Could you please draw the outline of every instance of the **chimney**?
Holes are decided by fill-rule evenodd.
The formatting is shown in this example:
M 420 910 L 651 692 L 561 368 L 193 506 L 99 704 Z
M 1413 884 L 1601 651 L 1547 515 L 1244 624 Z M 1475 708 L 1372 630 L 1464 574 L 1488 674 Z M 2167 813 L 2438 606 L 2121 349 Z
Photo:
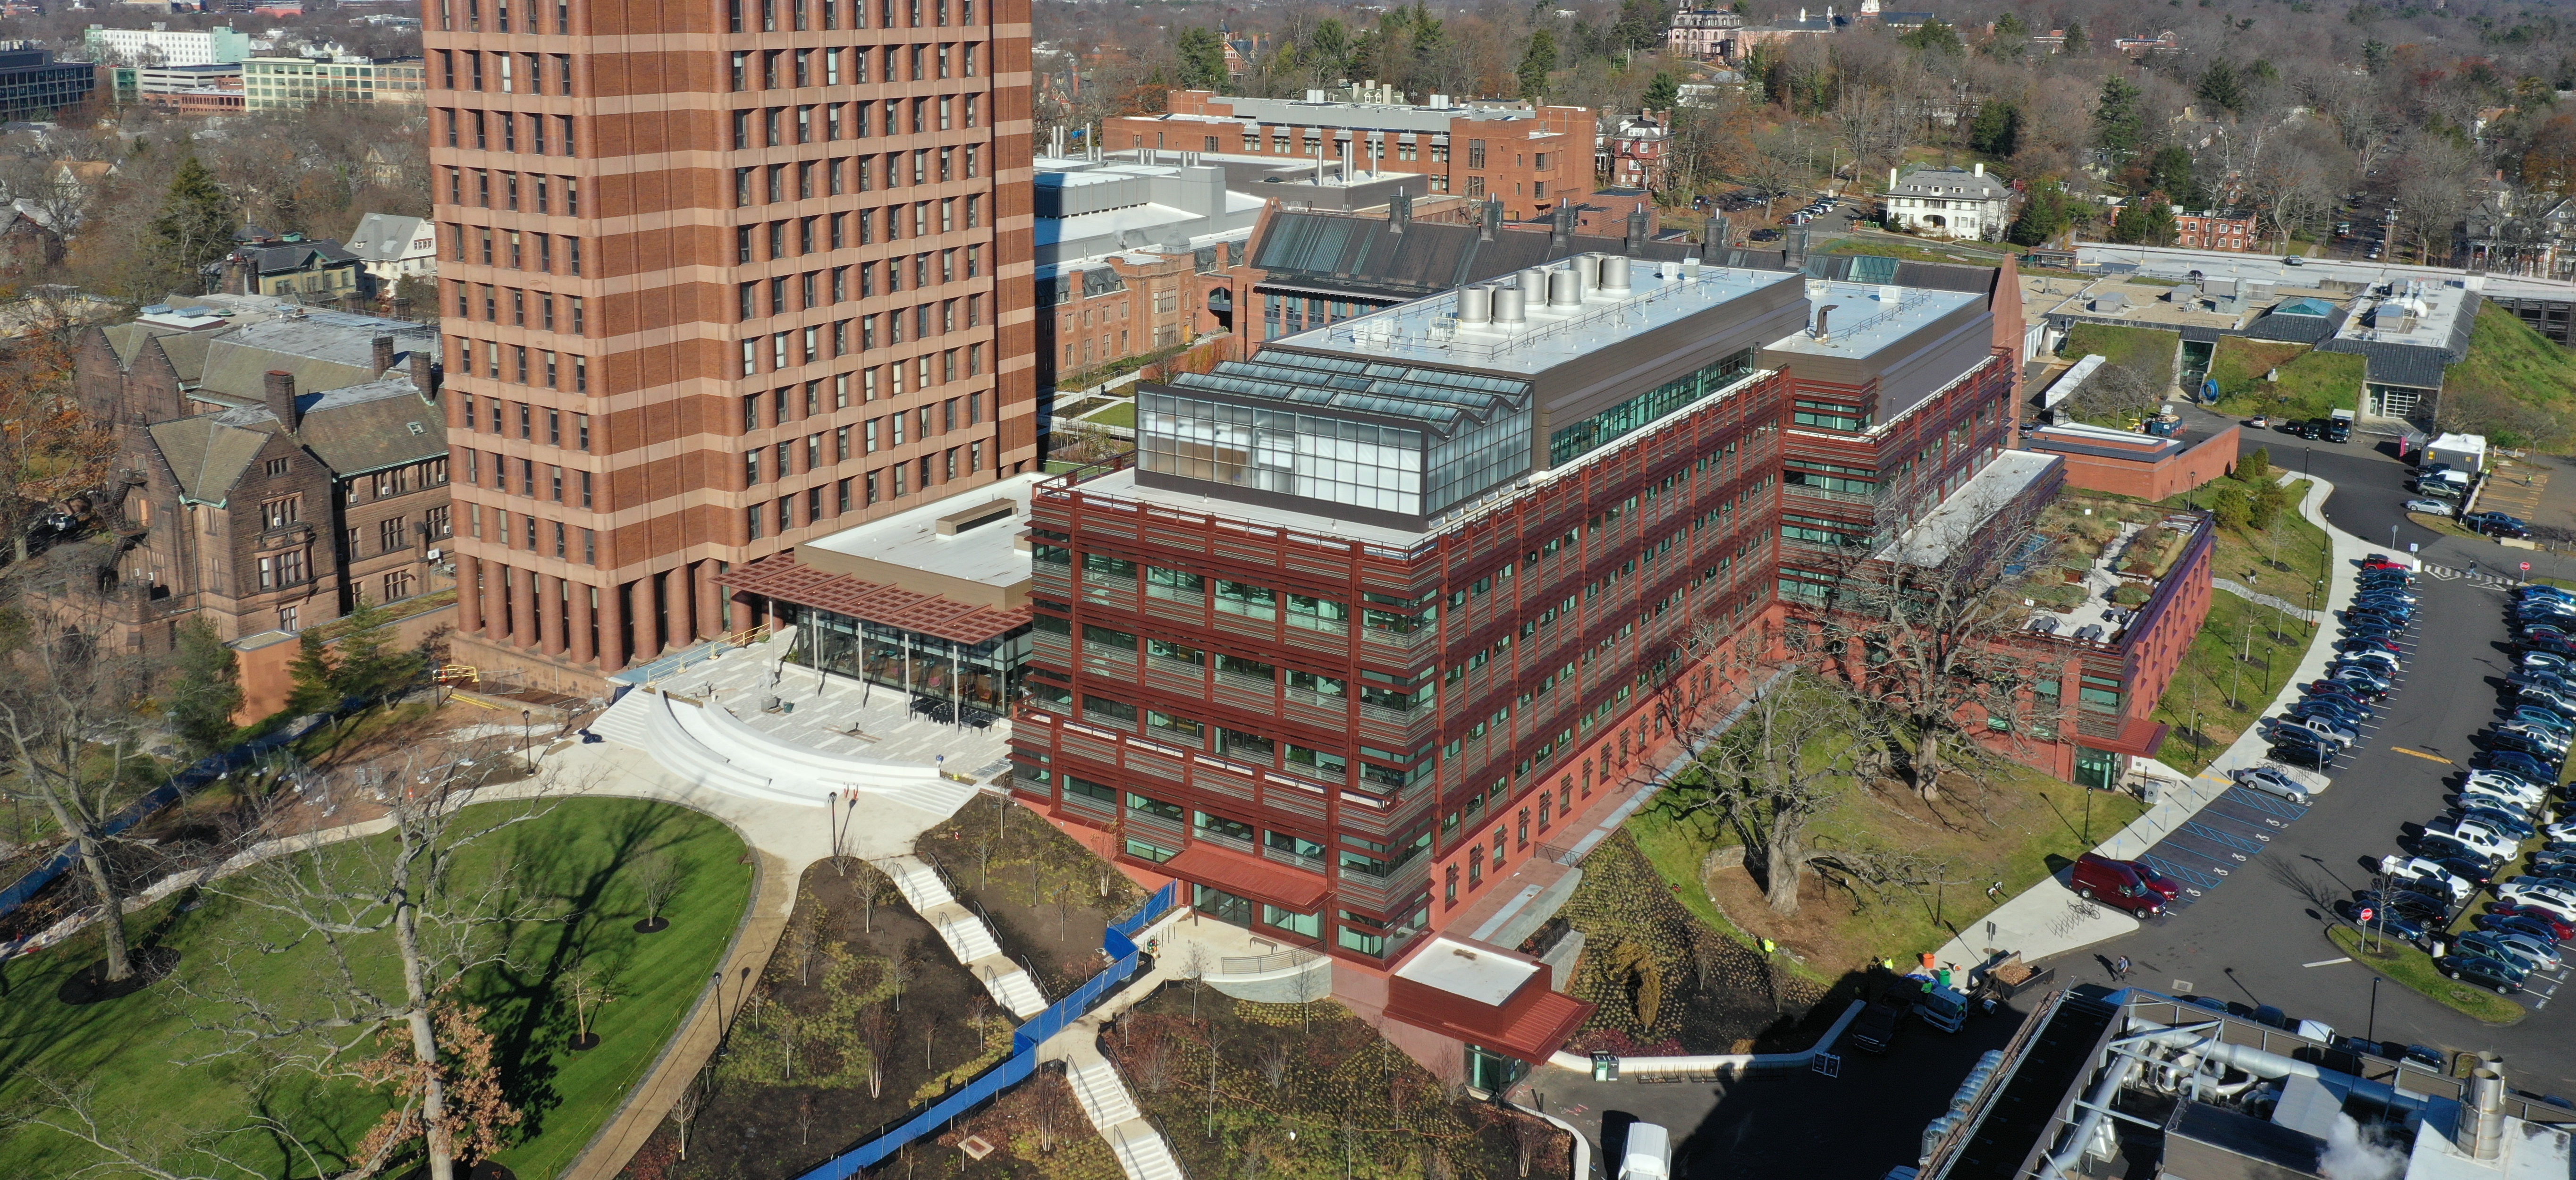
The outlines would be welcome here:
M 1484 208 L 1480 224 L 1479 241 L 1490 242 L 1497 240 L 1500 232 L 1502 220 L 1502 206 L 1498 196 L 1489 197 Z
M 1568 248 L 1574 235 L 1576 213 L 1573 202 L 1569 201 L 1560 204 L 1553 213 L 1553 226 L 1551 232 L 1551 250 Z
M 295 377 L 290 371 L 270 370 L 264 375 L 264 397 L 266 405 L 283 429 L 291 432 L 299 429 L 300 421 L 296 406 Z
M 1703 253 L 1711 257 L 1723 257 L 1722 252 L 1731 248 L 1731 221 L 1722 211 L 1711 211 L 1703 236 Z
M 1633 254 L 1639 245 L 1649 236 L 1648 216 L 1645 204 L 1641 202 L 1632 208 L 1629 214 L 1625 247 L 1627 252 Z
M 435 400 L 438 392 L 431 352 L 426 349 L 415 349 L 408 355 L 412 381 L 423 397 Z
M 1897 167 L 1890 167 L 1888 174 L 1888 185 L 1890 190 L 1894 190 L 1897 186 L 1899 182 L 1899 175 Z
M 1409 222 L 1411 215 L 1409 191 L 1399 186 L 1391 195 L 1388 207 L 1389 232 L 1400 234 Z
M 1984 176 L 1984 165 L 1982 161 L 1973 164 L 1974 175 L 1980 177 Z
M 372 339 L 374 364 L 375 370 L 380 374 L 393 369 L 395 355 L 394 340 L 391 335 L 377 335 Z

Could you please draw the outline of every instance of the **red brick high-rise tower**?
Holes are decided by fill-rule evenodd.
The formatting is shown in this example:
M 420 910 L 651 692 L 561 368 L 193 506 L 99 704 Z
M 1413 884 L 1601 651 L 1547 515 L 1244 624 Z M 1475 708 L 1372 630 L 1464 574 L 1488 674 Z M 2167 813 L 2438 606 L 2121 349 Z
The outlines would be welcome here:
M 732 565 L 1037 463 L 1032 357 L 1028 0 L 425 0 L 431 147 L 440 251 L 446 404 L 456 504 L 457 659 L 574 692 L 665 649 L 749 623 L 729 618 L 718 579 Z

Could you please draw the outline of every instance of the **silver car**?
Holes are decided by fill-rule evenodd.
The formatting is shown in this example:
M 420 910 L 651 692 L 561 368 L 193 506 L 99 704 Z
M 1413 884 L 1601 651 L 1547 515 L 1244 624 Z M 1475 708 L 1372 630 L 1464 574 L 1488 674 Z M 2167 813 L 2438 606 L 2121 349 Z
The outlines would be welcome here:
M 2454 514 L 2456 506 L 2441 500 L 2425 498 L 2408 499 L 2403 505 L 2403 509 L 2408 512 L 2430 514 L 2447 518 Z
M 2303 806 L 2309 805 L 2310 797 L 2306 789 L 2277 768 L 2262 766 L 2237 769 L 2232 773 L 2235 783 L 2245 788 L 2274 795 Z
M 2562 956 L 2557 950 L 2530 936 L 2508 931 L 2481 930 L 2462 936 L 2458 941 L 2459 946 L 2517 963 L 2530 970 L 2555 970 L 2562 965 Z

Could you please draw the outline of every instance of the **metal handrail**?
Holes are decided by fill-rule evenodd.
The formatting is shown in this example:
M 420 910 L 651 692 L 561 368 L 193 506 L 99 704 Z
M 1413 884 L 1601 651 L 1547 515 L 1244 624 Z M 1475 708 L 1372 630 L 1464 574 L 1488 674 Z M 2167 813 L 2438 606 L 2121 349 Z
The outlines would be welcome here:
M 1281 951 L 1259 956 L 1219 958 L 1218 975 L 1239 975 L 1258 974 L 1293 967 L 1299 967 L 1325 956 L 1300 948 L 1288 948 Z

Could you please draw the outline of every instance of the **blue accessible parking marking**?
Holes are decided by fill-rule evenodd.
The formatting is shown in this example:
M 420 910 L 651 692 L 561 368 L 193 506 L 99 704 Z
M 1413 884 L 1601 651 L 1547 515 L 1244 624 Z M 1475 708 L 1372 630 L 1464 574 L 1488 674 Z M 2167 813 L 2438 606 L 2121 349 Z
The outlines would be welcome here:
M 2261 854 L 2279 831 L 2306 814 L 2308 808 L 2279 797 L 2233 786 L 2137 858 L 2185 885 L 2183 893 L 2168 904 L 2168 912 L 2183 910 Z

